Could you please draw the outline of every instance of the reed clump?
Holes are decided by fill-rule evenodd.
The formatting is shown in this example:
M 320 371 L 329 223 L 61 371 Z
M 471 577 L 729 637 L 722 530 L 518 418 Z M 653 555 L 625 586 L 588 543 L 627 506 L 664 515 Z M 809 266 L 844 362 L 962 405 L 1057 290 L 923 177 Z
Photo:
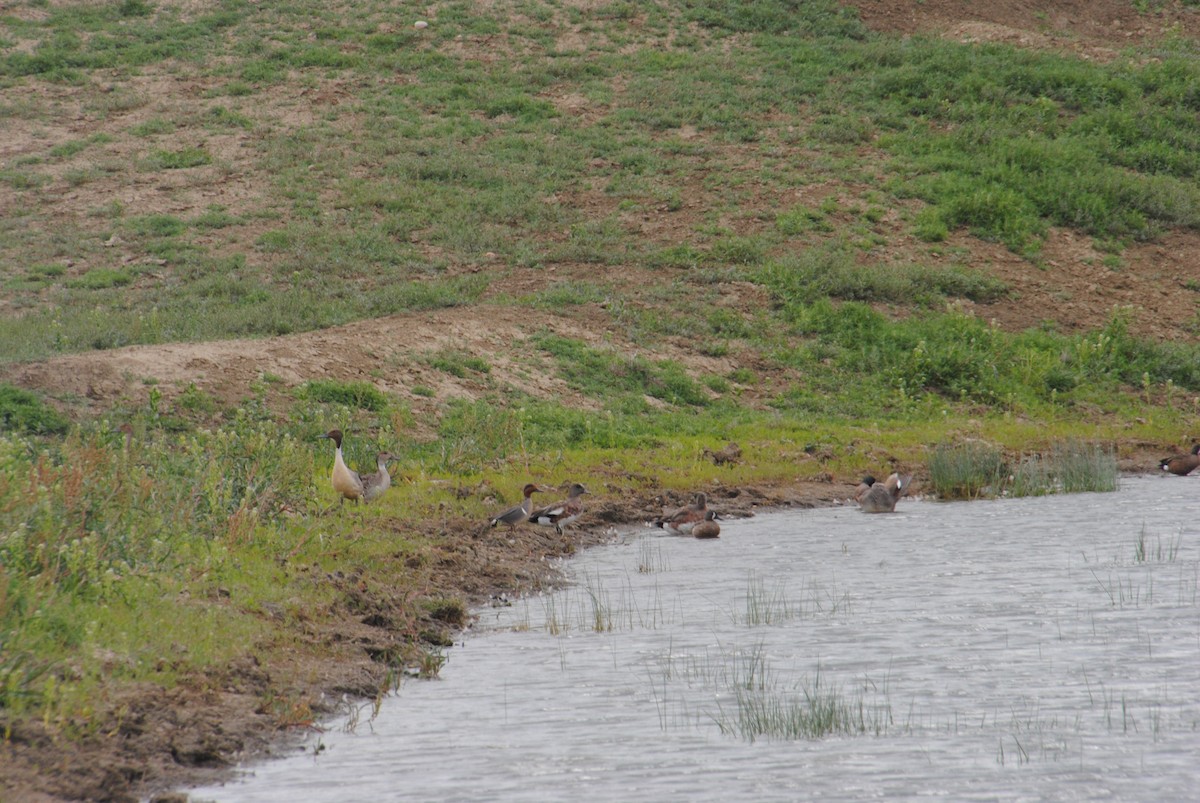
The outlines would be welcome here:
M 967 442 L 954 444 L 938 444 L 928 460 L 929 481 L 935 494 L 942 499 L 971 499 L 997 495 L 1001 484 L 1007 472 L 1007 466 L 1000 448 L 981 442 Z
M 781 740 L 816 739 L 832 735 L 855 735 L 883 732 L 886 728 L 887 711 L 880 713 L 867 705 L 861 695 L 847 695 L 839 686 L 827 684 L 819 668 L 812 681 L 805 680 L 796 691 L 781 691 L 775 688 L 735 688 L 733 711 L 721 710 L 715 719 L 718 727 L 723 734 L 736 736 L 751 742 L 761 738 Z
M 1025 456 L 1016 467 L 1008 483 L 1007 492 L 1010 496 L 1033 496 L 1057 493 L 1110 492 L 1118 489 L 1118 471 L 1115 456 L 1111 451 L 1099 445 L 1071 441 L 1054 445 L 1048 453 Z
M 1048 451 L 1024 456 L 1011 468 L 998 447 L 980 443 L 938 445 L 928 462 L 931 486 L 941 499 L 971 499 L 1004 495 L 1016 497 L 1059 493 L 1110 492 L 1118 489 L 1118 468 L 1113 450 L 1100 445 L 1071 440 L 1054 444 Z

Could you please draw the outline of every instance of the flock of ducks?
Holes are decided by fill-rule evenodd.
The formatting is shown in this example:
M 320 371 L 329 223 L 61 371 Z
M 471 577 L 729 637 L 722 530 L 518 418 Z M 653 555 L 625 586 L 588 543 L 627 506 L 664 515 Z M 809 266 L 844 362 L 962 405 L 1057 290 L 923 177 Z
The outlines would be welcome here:
M 366 473 L 354 471 L 345 462 L 343 451 L 343 433 L 337 428 L 317 437 L 333 441 L 335 448 L 334 462 L 331 473 L 331 484 L 339 496 L 339 505 L 344 505 L 347 499 L 354 503 L 370 503 L 381 497 L 391 486 L 392 481 L 386 464 L 397 457 L 387 451 L 376 454 L 376 472 Z M 515 530 L 515 524 L 525 521 L 542 526 L 553 527 L 561 536 L 565 527 L 579 518 L 585 512 L 581 497 L 589 493 L 581 483 L 572 483 L 567 498 L 560 502 L 536 509 L 532 509 L 532 494 L 548 489 L 532 482 L 524 486 L 522 503 L 498 514 L 488 521 L 493 528 L 502 523 Z
M 582 497 L 590 492 L 579 482 L 571 485 L 566 499 L 537 509 L 532 506 L 532 494 L 547 491 L 547 487 L 531 482 L 524 485 L 522 502 L 491 517 L 488 524 L 493 528 L 505 523 L 512 532 L 522 522 L 554 528 L 559 535 L 584 513 Z M 336 428 L 318 437 L 334 441 L 335 455 L 330 480 L 343 506 L 346 500 L 370 503 L 382 496 L 392 485 L 387 465 L 396 456 L 388 452 L 377 453 L 375 473 L 355 472 L 345 464 L 342 448 L 343 433 Z M 718 538 L 720 533 L 719 515 L 707 506 L 708 498 L 704 492 L 696 492 L 691 504 L 665 515 L 649 524 L 675 535 L 686 535 L 701 539 Z M 868 474 L 855 489 L 854 498 L 864 513 L 893 513 L 897 503 L 909 490 L 913 476 L 892 473 L 881 483 Z M 1200 444 L 1196 444 L 1189 453 L 1163 458 L 1159 464 L 1161 470 L 1184 477 L 1200 466 Z M 739 448 L 737 454 L 728 457 L 732 461 L 741 454 Z

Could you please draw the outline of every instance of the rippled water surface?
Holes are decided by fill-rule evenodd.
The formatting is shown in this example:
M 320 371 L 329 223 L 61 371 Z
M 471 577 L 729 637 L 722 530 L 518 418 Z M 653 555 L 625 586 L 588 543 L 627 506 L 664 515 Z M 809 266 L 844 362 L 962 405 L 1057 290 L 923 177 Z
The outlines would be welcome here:
M 1200 478 L 1124 478 L 1119 492 L 966 503 L 901 502 L 897 515 L 867 516 L 852 507 L 777 513 L 724 523 L 719 541 L 697 541 L 644 531 L 572 560 L 573 587 L 484 612 L 462 646 L 451 649 L 439 681 L 407 681 L 374 719 L 349 732 L 334 726 L 295 757 L 255 765 L 234 783 L 192 791 L 196 798 L 232 801 L 457 800 L 765 800 L 869 798 L 1195 800 L 1200 793 Z M 785 738 L 780 724 L 819 721 L 822 710 L 841 717 L 841 730 L 827 735 Z

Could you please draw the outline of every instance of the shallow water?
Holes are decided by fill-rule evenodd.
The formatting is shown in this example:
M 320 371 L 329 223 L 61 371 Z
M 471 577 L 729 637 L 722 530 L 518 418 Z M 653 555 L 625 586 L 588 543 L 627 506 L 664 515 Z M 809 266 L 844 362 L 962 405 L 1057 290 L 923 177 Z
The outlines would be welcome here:
M 483 612 L 462 646 L 450 649 L 439 681 L 407 681 L 372 722 L 363 716 L 352 733 L 333 726 L 294 757 L 254 765 L 237 782 L 192 791 L 194 798 L 227 801 L 463 800 L 765 800 L 859 800 L 865 798 L 1194 800 L 1200 784 L 1200 483 L 1190 478 L 1123 478 L 1119 492 L 965 503 L 902 501 L 895 515 L 868 516 L 851 507 L 767 514 L 722 524 L 721 539 L 709 542 L 639 531 L 571 560 L 572 588 Z M 850 730 L 814 738 L 749 737 L 740 726 L 763 718 L 740 715 L 739 691 L 767 711 L 809 712 L 806 699 L 824 700 L 851 719 Z

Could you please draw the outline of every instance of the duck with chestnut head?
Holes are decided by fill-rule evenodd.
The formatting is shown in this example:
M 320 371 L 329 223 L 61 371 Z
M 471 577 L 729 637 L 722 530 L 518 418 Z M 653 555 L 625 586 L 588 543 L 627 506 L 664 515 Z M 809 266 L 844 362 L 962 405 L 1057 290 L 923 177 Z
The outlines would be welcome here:
M 573 483 L 570 488 L 567 499 L 548 506 L 531 511 L 528 517 L 528 522 L 544 526 L 553 526 L 558 534 L 563 534 L 563 528 L 578 519 L 584 513 L 584 508 L 581 497 L 589 492 L 581 483 Z

